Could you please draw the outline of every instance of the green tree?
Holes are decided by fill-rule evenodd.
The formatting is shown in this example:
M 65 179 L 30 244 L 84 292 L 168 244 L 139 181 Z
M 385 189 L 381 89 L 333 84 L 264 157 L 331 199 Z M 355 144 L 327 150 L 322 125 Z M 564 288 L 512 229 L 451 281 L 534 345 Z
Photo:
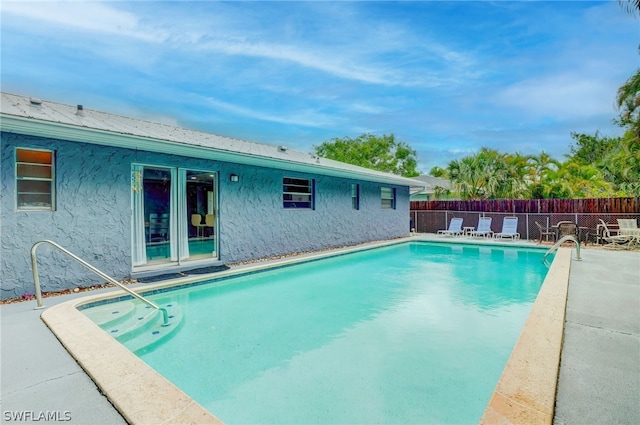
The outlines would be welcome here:
M 531 173 L 531 156 L 521 154 L 517 152 L 514 154 L 508 154 L 504 155 L 507 167 L 507 179 L 504 193 L 500 194 L 500 197 L 507 198 L 525 198 L 527 195 L 527 187 Z
M 598 167 L 590 164 L 584 164 L 571 159 L 564 163 L 558 171 L 558 178 L 569 191 L 570 197 L 579 198 L 595 198 L 612 197 L 616 195 L 616 190 L 612 183 L 604 179 L 601 172 Z
M 620 117 L 617 121 L 618 125 L 626 129 L 625 134 L 619 139 L 615 149 L 610 154 L 602 166 L 610 180 L 614 183 L 619 192 L 620 196 L 640 196 L 640 68 L 618 89 L 616 101 L 620 112 Z M 635 2 L 637 9 L 640 9 L 640 0 Z
M 511 159 L 495 150 L 484 147 L 476 154 L 464 157 L 459 160 L 455 160 L 450 163 L 447 170 L 449 177 L 461 198 L 466 199 L 487 199 L 506 198 L 515 196 L 520 185 L 515 176 L 519 173 L 514 170 L 513 164 L 510 164 Z
M 628 130 L 620 140 L 617 150 L 610 155 L 607 162 L 603 166 L 606 170 L 608 176 L 619 192 L 619 196 L 640 196 L 640 139 L 633 130 Z
M 447 179 L 446 178 L 448 177 L 447 170 L 443 168 L 438 166 L 433 166 L 429 172 L 429 175 L 434 177 Z
M 558 172 L 562 164 L 545 152 L 543 151 L 537 155 L 530 155 L 528 163 L 529 167 L 527 176 L 525 177 L 526 185 L 527 198 L 534 199 L 565 198 L 569 196 L 571 190 L 559 179 Z
M 417 153 L 408 144 L 396 140 L 393 134 L 389 135 L 376 136 L 371 134 L 363 134 L 354 139 L 348 137 L 342 138 L 334 138 L 314 147 L 315 152 L 318 156 L 364 167 L 407 177 L 414 177 L 420 174 L 417 170 Z
M 530 166 L 529 173 L 530 178 L 534 181 L 540 181 L 545 174 L 550 172 L 557 171 L 560 167 L 560 162 L 552 157 L 548 154 L 543 151 L 537 155 L 533 155 L 529 157 L 529 162 Z
M 623 127 L 630 127 L 635 133 L 636 137 L 640 137 L 640 68 L 629 78 L 618 90 L 616 99 L 618 108 L 620 111 L 620 119 L 617 123 Z
M 575 132 L 570 135 L 575 141 L 575 145 L 570 145 L 571 158 L 578 163 L 584 165 L 588 165 L 601 164 L 616 148 L 618 140 L 600 136 L 601 135 L 597 132 L 593 135 L 584 134 Z

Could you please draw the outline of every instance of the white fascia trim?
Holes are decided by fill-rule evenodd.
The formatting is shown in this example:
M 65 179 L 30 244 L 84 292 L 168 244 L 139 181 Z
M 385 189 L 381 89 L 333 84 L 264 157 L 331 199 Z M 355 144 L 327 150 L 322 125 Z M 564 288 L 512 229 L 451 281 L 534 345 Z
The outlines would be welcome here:
M 398 176 L 369 173 L 366 170 L 362 172 L 345 170 L 323 165 L 316 165 L 225 150 L 187 144 L 159 139 L 155 139 L 90 128 L 83 128 L 69 125 L 3 115 L 0 118 L 0 130 L 10 132 L 34 136 L 131 149 L 137 149 L 147 151 L 207 159 L 233 163 L 307 173 L 362 180 L 404 186 L 424 188 L 424 183 L 419 181 Z

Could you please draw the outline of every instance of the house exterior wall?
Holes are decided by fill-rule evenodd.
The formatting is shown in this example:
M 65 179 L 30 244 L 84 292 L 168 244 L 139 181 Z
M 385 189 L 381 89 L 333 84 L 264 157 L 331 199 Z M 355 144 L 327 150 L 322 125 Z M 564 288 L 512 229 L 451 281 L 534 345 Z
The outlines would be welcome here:
M 223 264 L 404 236 L 409 233 L 409 188 L 384 184 L 192 158 L 20 135 L 1 132 L 0 200 L 1 238 L 0 275 L 2 300 L 34 292 L 29 250 L 35 242 L 46 239 L 56 242 L 116 279 L 126 279 L 132 275 L 131 245 L 131 164 L 138 164 L 215 171 L 219 177 L 218 191 L 219 249 L 220 260 Z M 15 147 L 55 150 L 56 196 L 56 211 L 17 211 L 15 197 Z M 42 290 L 46 292 L 101 283 L 101 279 L 47 245 L 38 248 L 38 260 Z M 315 210 L 284 209 L 282 203 L 282 177 L 315 178 Z M 396 209 L 381 209 L 380 186 L 396 188 Z M 352 208 L 351 183 L 360 183 L 360 211 Z M 229 182 L 229 174 L 239 175 L 239 182 Z

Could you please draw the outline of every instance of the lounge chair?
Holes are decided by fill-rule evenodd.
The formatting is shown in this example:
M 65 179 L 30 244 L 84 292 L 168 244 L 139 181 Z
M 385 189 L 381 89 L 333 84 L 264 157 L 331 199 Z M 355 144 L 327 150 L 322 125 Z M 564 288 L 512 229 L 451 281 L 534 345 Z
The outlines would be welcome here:
M 491 236 L 493 233 L 491 229 L 492 217 L 480 217 L 478 223 L 477 230 L 468 232 L 468 235 L 472 237 L 478 236 L 482 236 L 486 238 Z
M 503 222 L 503 226 L 501 232 L 493 234 L 495 239 L 503 239 L 508 238 L 514 240 L 520 239 L 520 235 L 517 231 L 518 217 L 504 217 Z
M 448 236 L 457 236 L 462 234 L 463 232 L 462 228 L 463 220 L 462 218 L 452 218 L 450 222 L 448 230 L 440 230 L 436 233 L 439 235 Z
M 606 243 L 604 247 L 607 248 L 618 249 L 622 249 L 629 248 L 634 239 L 634 236 L 622 233 L 613 234 L 606 223 L 601 219 L 600 220 L 601 226 L 603 230 L 602 238 Z
M 634 219 L 617 219 L 618 225 L 619 225 L 620 233 L 629 234 L 637 234 L 640 230 L 638 227 L 637 221 Z
M 640 229 L 636 220 L 637 219 L 617 219 L 619 227 L 618 235 L 625 235 L 630 237 L 630 247 L 640 244 Z

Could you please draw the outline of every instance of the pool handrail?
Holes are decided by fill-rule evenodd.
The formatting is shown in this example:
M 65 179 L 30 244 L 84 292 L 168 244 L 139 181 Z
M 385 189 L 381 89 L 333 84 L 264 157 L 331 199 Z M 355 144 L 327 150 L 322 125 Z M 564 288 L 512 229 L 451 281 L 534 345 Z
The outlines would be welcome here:
M 574 235 L 565 235 L 556 242 L 545 254 L 542 261 L 545 261 L 547 256 L 551 254 L 554 251 L 558 249 L 560 245 L 567 241 L 571 241 L 575 243 L 576 247 L 576 260 L 581 260 L 580 251 L 580 244 Z
M 36 254 L 37 248 L 43 244 L 48 244 L 56 248 L 78 262 L 86 268 L 113 284 L 119 287 L 134 297 L 151 307 L 161 312 L 163 316 L 163 326 L 168 326 L 168 314 L 167 310 L 148 300 L 146 298 L 130 289 L 74 254 L 51 240 L 42 240 L 35 243 L 31 249 L 31 259 L 35 290 L 35 294 L 37 305 L 36 309 L 44 308 L 39 278 Z

